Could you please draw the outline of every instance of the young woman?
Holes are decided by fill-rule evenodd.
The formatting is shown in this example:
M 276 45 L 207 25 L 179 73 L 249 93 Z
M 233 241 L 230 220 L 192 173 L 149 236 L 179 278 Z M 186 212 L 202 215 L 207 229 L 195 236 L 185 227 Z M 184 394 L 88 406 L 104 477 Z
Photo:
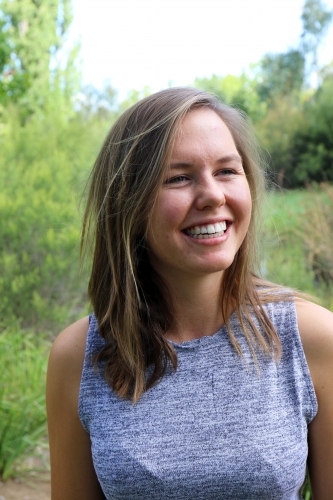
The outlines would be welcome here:
M 264 182 L 256 147 L 248 125 L 241 113 L 220 103 L 213 96 L 191 88 L 173 88 L 151 95 L 127 110 L 113 126 L 102 147 L 92 172 L 83 232 L 83 243 L 93 242 L 93 258 L 89 289 L 94 314 L 71 325 L 58 336 L 50 354 L 47 393 L 53 500 L 132 499 L 177 499 L 181 500 L 222 499 L 299 499 L 308 464 L 314 500 L 332 500 L 333 496 L 333 314 L 283 288 L 260 279 L 256 273 L 258 230 L 258 212 Z

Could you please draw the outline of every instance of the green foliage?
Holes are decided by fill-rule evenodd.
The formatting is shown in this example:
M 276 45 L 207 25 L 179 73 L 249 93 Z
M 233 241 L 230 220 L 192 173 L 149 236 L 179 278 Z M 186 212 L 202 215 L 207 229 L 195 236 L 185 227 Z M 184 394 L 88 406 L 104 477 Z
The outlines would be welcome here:
M 295 135 L 301 127 L 304 119 L 301 109 L 294 103 L 285 98 L 281 98 L 275 105 L 270 107 L 265 116 L 255 127 L 258 138 L 261 145 L 269 154 L 270 160 L 268 163 L 270 167 L 272 180 L 281 187 L 286 184 L 291 185 L 302 184 L 302 179 L 295 179 L 295 174 L 293 165 L 294 155 L 294 141 Z
M 60 95 L 68 100 L 68 96 L 73 93 L 73 83 L 78 86 L 78 75 L 76 69 L 77 47 L 73 47 L 67 56 L 63 51 L 66 32 L 71 21 L 71 0 L 45 0 L 41 1 L 23 0 L 16 2 L 9 0 L 2 0 L 0 6 L 0 104 L 6 106 L 10 103 L 20 103 L 21 117 L 24 119 L 36 111 L 44 108 L 49 102 L 54 102 L 55 96 L 59 99 Z
M 306 222 L 312 219 L 312 209 L 317 204 L 317 211 L 321 212 L 320 219 L 325 221 L 332 211 L 333 200 L 323 191 L 319 193 L 313 190 L 287 191 L 270 192 L 267 201 L 265 227 L 264 250 L 262 265 L 265 276 L 272 281 L 288 286 L 293 287 L 311 295 L 318 297 L 324 307 L 333 310 L 333 281 L 326 283 L 318 277 L 315 266 L 311 266 L 311 249 L 324 246 L 328 241 L 332 241 L 333 235 L 332 226 L 327 235 L 323 235 L 322 228 L 318 226 L 316 230 L 308 229 Z
M 312 57 L 312 65 L 317 66 L 317 53 L 319 45 L 326 34 L 333 17 L 333 11 L 327 9 L 321 0 L 306 0 L 303 9 L 302 16 L 301 16 L 303 27 L 303 31 L 301 40 L 301 44 L 304 54 L 311 53 Z
M 258 82 L 257 92 L 261 100 L 270 104 L 275 104 L 277 100 L 287 96 L 289 100 L 293 96 L 296 101 L 303 85 L 304 79 L 304 55 L 298 50 L 291 49 L 284 53 L 272 54 L 266 54 L 259 63 Z
M 328 77 L 309 102 L 304 106 L 303 119 L 302 124 L 295 133 L 291 153 L 293 158 L 290 167 L 290 179 L 291 185 L 304 184 L 312 182 L 333 181 L 333 171 L 332 167 L 333 159 L 333 124 L 332 120 L 333 112 L 333 77 Z
M 299 49 L 291 49 L 279 54 L 266 54 L 255 67 L 258 97 L 266 104 L 266 113 L 255 125 L 263 146 L 271 156 L 270 168 L 274 179 L 280 186 L 291 188 L 307 185 L 311 182 L 333 181 L 332 161 L 333 157 L 332 134 L 332 76 L 328 74 L 322 85 L 319 85 L 320 77 L 317 58 L 318 49 L 332 19 L 332 12 L 327 9 L 320 0 L 306 0 L 302 14 L 303 31 Z M 306 87 L 310 82 L 316 78 L 317 93 Z
M 305 500 L 310 500 L 312 499 L 311 486 L 309 478 L 309 476 L 307 473 L 306 480 L 305 485 L 304 485 L 302 493 L 302 498 Z
M 118 107 L 117 112 L 116 110 L 117 116 L 121 114 L 127 109 L 145 97 L 149 96 L 151 94 L 151 90 L 149 86 L 145 86 L 141 91 L 136 90 L 132 90 L 128 92 L 126 98 L 122 101 Z
M 303 37 L 311 37 L 311 41 L 304 41 L 304 43 L 308 43 L 311 48 L 314 44 L 317 45 L 322 37 L 326 34 L 328 27 L 332 19 L 333 12 L 327 9 L 321 0 L 306 0 L 304 5 L 302 14 L 301 18 L 303 23 Z
M 235 106 L 244 111 L 249 115 L 253 122 L 257 122 L 265 115 L 266 109 L 266 105 L 260 98 L 257 92 L 257 83 L 254 77 L 250 76 L 243 72 L 240 76 L 228 75 L 224 77 L 213 75 L 209 78 L 199 78 L 195 79 L 194 86 L 201 89 L 215 94 L 219 99 L 227 104 Z
M 313 272 L 315 281 L 321 285 L 329 287 L 333 284 L 333 256 L 332 252 L 333 244 L 333 186 L 329 185 L 323 185 L 318 188 L 311 189 L 311 196 L 305 204 L 305 220 L 311 220 L 311 233 L 310 235 L 299 227 L 298 232 L 304 250 L 306 255 L 308 269 Z
M 13 323 L 0 333 L 0 362 L 1 370 L 0 401 L 0 478 L 5 480 L 14 475 L 17 460 L 32 452 L 46 432 L 45 397 L 45 379 L 47 359 L 49 344 L 42 336 L 37 336 L 31 331 L 21 331 L 17 323 Z
M 20 318 L 22 325 L 51 330 L 76 317 L 83 311 L 86 303 L 86 276 L 79 271 L 78 245 L 80 236 L 79 196 L 82 192 L 85 178 L 104 136 L 105 122 L 100 123 L 91 119 L 83 122 L 80 117 L 67 121 L 61 116 L 50 114 L 42 118 L 34 116 L 23 127 L 15 114 L 15 110 L 10 109 L 8 122 L 3 125 L 0 141 L 0 183 L 2 187 L 0 195 L 0 267 L 6 271 L 0 275 L 1 315 L 6 318 Z
M 83 119 L 88 119 L 93 117 L 101 119 L 108 119 L 113 111 L 117 110 L 116 97 L 117 99 L 117 92 L 111 85 L 105 85 L 103 89 L 97 89 L 91 85 L 88 85 L 83 88 L 81 92 L 76 95 L 74 101 L 74 107 L 80 114 Z

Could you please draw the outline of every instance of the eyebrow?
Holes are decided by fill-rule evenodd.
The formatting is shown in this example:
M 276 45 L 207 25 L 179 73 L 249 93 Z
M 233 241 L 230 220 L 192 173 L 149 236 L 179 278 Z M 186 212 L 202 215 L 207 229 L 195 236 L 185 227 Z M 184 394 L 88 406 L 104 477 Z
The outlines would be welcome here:
M 220 164 L 224 164 L 236 161 L 242 164 L 242 160 L 241 156 L 235 154 L 231 154 L 218 159 L 216 163 Z M 184 162 L 174 162 L 170 164 L 170 169 L 189 168 L 193 166 L 193 164 L 192 163 Z

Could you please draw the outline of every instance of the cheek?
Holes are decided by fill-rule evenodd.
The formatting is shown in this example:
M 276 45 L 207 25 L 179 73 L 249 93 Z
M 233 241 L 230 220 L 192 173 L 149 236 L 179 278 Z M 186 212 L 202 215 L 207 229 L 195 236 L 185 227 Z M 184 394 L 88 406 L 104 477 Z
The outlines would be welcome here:
M 180 195 L 177 196 L 173 194 L 172 196 L 168 193 L 164 193 L 158 200 L 152 215 L 152 223 L 156 228 L 159 227 L 177 228 L 182 222 L 186 214 L 187 201 Z

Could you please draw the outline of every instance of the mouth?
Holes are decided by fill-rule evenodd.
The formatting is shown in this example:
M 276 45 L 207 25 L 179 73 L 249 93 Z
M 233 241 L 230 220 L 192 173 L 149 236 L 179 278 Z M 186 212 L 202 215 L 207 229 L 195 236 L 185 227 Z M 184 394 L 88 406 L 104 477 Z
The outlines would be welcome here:
M 219 237 L 223 235 L 227 229 L 227 221 L 222 221 L 217 223 L 190 227 L 184 230 L 185 234 L 192 237 L 196 239 L 208 239 L 215 238 Z

